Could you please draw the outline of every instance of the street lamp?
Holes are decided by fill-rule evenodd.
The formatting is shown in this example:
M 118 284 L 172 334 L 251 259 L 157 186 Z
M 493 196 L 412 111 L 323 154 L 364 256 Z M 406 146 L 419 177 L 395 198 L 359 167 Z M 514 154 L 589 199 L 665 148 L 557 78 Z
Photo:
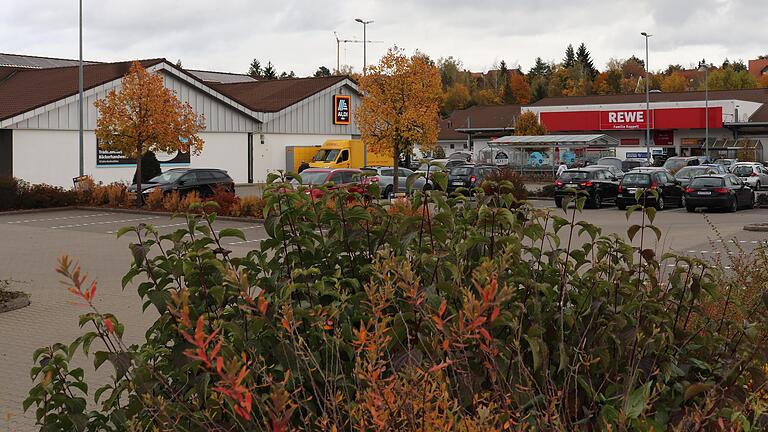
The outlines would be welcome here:
M 367 68 L 366 57 L 367 53 L 366 52 L 367 37 L 366 33 L 367 25 L 372 23 L 375 21 L 371 20 L 366 21 L 360 18 L 356 18 L 355 21 L 360 23 L 363 24 L 363 38 L 364 58 L 363 75 L 366 75 L 366 66 Z
M 647 156 L 649 160 L 652 160 L 650 146 L 650 122 L 649 81 L 649 44 L 648 39 L 653 36 L 645 32 L 641 32 L 641 35 L 645 37 L 645 48 L 646 52 L 645 69 L 645 76 L 646 98 L 646 138 L 645 143 Z
M 709 66 L 703 58 L 698 66 L 698 70 L 705 72 L 705 156 L 709 159 L 708 144 L 709 139 L 708 104 L 708 74 Z
M 84 176 L 84 148 L 83 103 L 83 44 L 82 29 L 83 27 L 82 0 L 79 0 L 79 68 L 78 72 L 79 80 L 79 176 Z

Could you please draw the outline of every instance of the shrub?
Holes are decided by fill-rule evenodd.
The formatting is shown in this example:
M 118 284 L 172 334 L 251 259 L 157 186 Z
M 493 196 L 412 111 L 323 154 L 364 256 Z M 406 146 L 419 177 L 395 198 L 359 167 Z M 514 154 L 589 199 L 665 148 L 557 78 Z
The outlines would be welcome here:
M 213 196 L 204 200 L 207 201 L 213 201 L 217 203 L 219 209 L 218 212 L 225 215 L 231 215 L 233 207 L 239 204 L 240 198 L 235 195 L 235 193 L 226 187 L 219 185 L 213 189 Z
M 163 210 L 170 212 L 176 212 L 180 211 L 180 207 L 182 198 L 178 191 L 173 191 L 164 195 L 163 204 Z
M 149 209 L 154 210 L 163 210 L 164 208 L 165 192 L 160 188 L 154 188 L 147 194 L 145 199 L 145 203 Z
M 126 205 L 126 204 L 130 205 L 129 197 L 128 195 L 127 188 L 124 184 L 118 183 L 113 183 L 106 186 L 107 204 L 111 207 L 121 207 Z
M 518 201 L 523 201 L 528 198 L 528 194 L 521 176 L 512 169 L 507 167 L 494 171 L 486 177 L 486 181 L 482 185 L 482 187 L 486 193 L 490 193 L 494 192 L 498 189 L 505 194 L 510 194 L 515 197 Z
M 0 211 L 9 210 L 17 208 L 20 195 L 20 190 L 24 185 L 19 179 L 13 178 L 0 178 Z
M 183 195 L 179 203 L 177 211 L 182 212 L 188 212 L 192 208 L 195 212 L 199 212 L 201 210 L 194 207 L 198 207 L 203 202 L 200 197 L 199 193 L 196 191 L 191 191 Z
M 264 211 L 265 201 L 263 198 L 254 196 L 245 196 L 240 198 L 239 202 L 236 207 L 232 212 L 233 216 L 251 217 L 260 219 L 264 217 Z
M 395 204 L 411 211 L 390 211 L 388 206 L 341 188 L 314 197 L 273 176 L 265 196 L 268 237 L 257 249 L 237 258 L 222 245 L 229 238 L 245 238 L 237 229 L 214 230 L 214 215 L 187 215 L 184 229 L 162 236 L 150 225 L 121 229 L 118 235 L 132 234 L 132 263 L 122 285 L 140 277 L 137 292 L 145 306 L 155 308 L 157 318 L 140 345 L 126 346 L 119 318 L 97 308 L 95 285 L 65 256 L 58 269 L 71 291 L 91 310 L 79 319 L 92 330 L 68 345 L 58 344 L 36 350 L 32 377 L 36 380 L 24 407 L 37 406 L 37 419 L 48 430 L 171 430 L 474 430 L 737 430 L 748 425 L 764 430 L 765 418 L 744 396 L 765 382 L 767 312 L 762 300 L 740 321 L 705 314 L 702 307 L 721 296 L 717 286 L 719 270 L 697 260 L 640 248 L 575 217 L 585 203 L 581 197 L 571 214 L 516 206 L 515 196 L 499 191 L 478 195 L 474 202 L 437 191 L 419 192 Z M 114 367 L 113 381 L 96 390 L 99 407 L 88 407 L 82 370 L 69 369 L 75 351 L 91 349 L 96 367 L 106 362 Z M 655 209 L 641 209 L 643 224 L 628 227 L 629 238 L 662 234 L 654 224 Z M 583 246 L 573 248 L 559 238 L 583 237 Z
M 66 190 L 60 187 L 43 184 L 39 184 L 29 185 L 25 184 L 20 188 L 19 207 L 27 209 L 59 207 L 74 205 L 78 203 L 78 192 L 71 190 Z

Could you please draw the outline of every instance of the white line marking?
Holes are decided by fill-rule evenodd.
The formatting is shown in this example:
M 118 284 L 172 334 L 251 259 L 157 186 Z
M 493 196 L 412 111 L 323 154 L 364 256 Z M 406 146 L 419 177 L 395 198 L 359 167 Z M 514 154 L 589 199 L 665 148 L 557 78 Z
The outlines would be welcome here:
M 688 253 L 695 253 L 698 251 L 694 250 L 689 250 Z
M 741 240 L 738 242 L 742 244 L 748 242 L 744 240 Z
M 188 224 L 185 221 L 184 223 L 170 224 L 168 225 L 154 226 L 154 228 L 163 228 L 172 227 L 186 225 Z M 113 234 L 117 233 L 118 230 L 114 230 L 112 231 L 108 231 L 107 234 Z
M 759 242 L 757 241 L 752 241 L 749 243 L 753 244 L 757 244 Z
M 700 253 L 705 254 L 710 252 L 706 250 L 701 250 Z
M 51 227 L 51 229 L 55 229 L 70 228 L 87 226 L 108 224 L 119 223 L 131 222 L 149 220 L 158 219 L 159 217 L 149 217 L 133 219 L 128 219 L 109 221 L 105 221 L 89 223 L 57 226 Z
M 51 221 L 59 220 L 74 219 L 95 217 L 108 216 L 113 213 L 101 213 L 99 214 L 93 214 L 77 216 L 59 217 L 55 218 L 39 219 L 32 219 L 17 221 L 12 221 L 6 223 L 8 224 L 14 224 L 34 222 Z
M 230 245 L 236 245 L 249 243 L 254 242 L 258 242 L 268 239 L 266 238 L 259 238 L 261 239 L 248 240 L 235 242 L 227 243 Z
M 258 225 L 253 225 L 255 226 L 249 226 L 241 228 L 237 227 L 233 227 L 236 229 L 242 230 L 246 230 L 260 228 L 262 227 Z M 222 231 L 217 229 L 216 234 L 218 234 Z

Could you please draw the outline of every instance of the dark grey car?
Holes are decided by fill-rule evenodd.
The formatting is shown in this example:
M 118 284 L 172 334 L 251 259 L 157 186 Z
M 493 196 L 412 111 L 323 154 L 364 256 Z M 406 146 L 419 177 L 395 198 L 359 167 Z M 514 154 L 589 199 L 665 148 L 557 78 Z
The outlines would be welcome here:
M 147 194 L 151 191 L 158 188 L 166 193 L 173 192 L 178 192 L 183 195 L 192 191 L 196 191 L 202 196 L 210 196 L 214 194 L 215 189 L 220 187 L 225 189 L 234 193 L 235 188 L 233 179 L 224 170 L 218 169 L 184 168 L 178 168 L 174 169 L 170 169 L 142 184 L 142 190 L 143 194 Z M 129 186 L 129 192 L 136 192 L 136 184 Z
M 381 190 L 382 198 L 390 198 L 394 190 L 394 168 L 390 167 L 365 167 L 361 170 L 366 174 L 372 174 L 366 179 L 379 183 Z M 411 190 L 406 191 L 407 183 L 408 178 L 415 174 L 413 170 L 401 167 L 398 170 L 398 192 L 406 192 L 410 194 Z M 414 182 L 412 186 L 412 190 L 417 190 L 424 188 L 426 181 L 423 177 L 419 177 Z

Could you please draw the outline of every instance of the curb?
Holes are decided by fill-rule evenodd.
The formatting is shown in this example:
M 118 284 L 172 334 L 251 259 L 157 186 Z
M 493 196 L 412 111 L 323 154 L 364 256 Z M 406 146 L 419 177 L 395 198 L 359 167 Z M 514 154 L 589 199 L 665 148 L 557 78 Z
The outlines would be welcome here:
M 753 224 L 745 225 L 742 229 L 746 231 L 759 232 L 768 232 L 768 223 L 763 223 L 759 224 Z
M 9 301 L 0 304 L 0 314 L 5 312 L 9 312 L 15 310 L 23 308 L 30 305 L 29 295 L 21 292 L 21 295 Z
M 19 215 L 31 213 L 41 213 L 50 212 L 63 211 L 70 210 L 77 207 L 70 206 L 66 207 L 56 207 L 33 209 L 14 210 L 4 211 L 0 211 L 0 215 Z

